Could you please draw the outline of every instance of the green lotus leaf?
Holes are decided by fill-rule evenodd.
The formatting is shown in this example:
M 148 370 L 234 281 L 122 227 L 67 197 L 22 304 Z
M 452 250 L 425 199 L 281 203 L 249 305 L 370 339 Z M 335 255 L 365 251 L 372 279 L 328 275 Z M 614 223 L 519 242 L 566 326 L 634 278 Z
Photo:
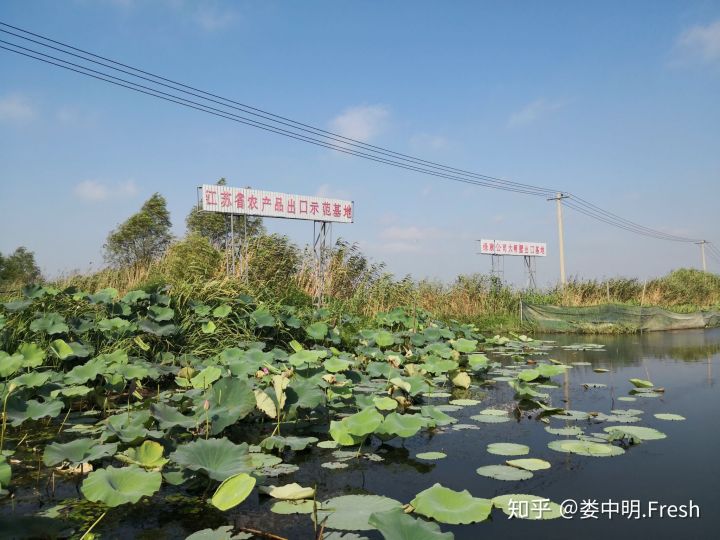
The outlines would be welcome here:
M 17 312 L 22 311 L 28 307 L 32 304 L 32 300 L 28 299 L 19 300 L 8 302 L 2 304 L 5 309 L 10 312 Z
M 414 436 L 421 429 L 427 425 L 426 419 L 418 414 L 400 414 L 393 412 L 386 416 L 382 422 L 375 430 L 376 434 L 382 436 L 398 436 L 404 438 L 408 438 Z
M 319 341 L 323 340 L 326 336 L 329 329 L 327 324 L 323 322 L 316 322 L 304 328 L 310 338 L 314 340 Z
M 160 324 L 149 319 L 143 319 L 138 322 L 138 326 L 141 331 L 161 337 L 171 336 L 177 333 L 178 329 L 177 326 L 171 323 L 165 324 Z
M 55 372 L 47 371 L 43 372 L 37 371 L 32 371 L 34 372 L 26 373 L 11 380 L 10 382 L 15 384 L 19 387 L 32 388 L 36 388 L 45 384 Z
M 476 421 L 484 423 L 502 423 L 511 421 L 511 418 L 507 415 L 483 414 L 476 415 L 470 416 L 470 419 Z
M 472 399 L 453 399 L 448 402 L 452 405 L 456 405 L 464 407 L 467 406 L 473 406 L 481 403 L 481 401 L 480 400 Z
M 147 299 L 151 296 L 143 290 L 134 290 L 136 291 L 131 291 L 125 294 L 121 300 L 122 302 L 131 305 L 135 305 L 138 301 Z
M 263 309 L 258 309 L 251 313 L 250 317 L 258 328 L 269 327 L 275 326 L 276 322 L 274 317 L 267 310 Z
M 188 429 L 196 426 L 202 420 L 201 415 L 191 416 L 184 415 L 175 408 L 163 403 L 153 403 L 150 407 L 153 417 L 157 420 L 159 427 L 163 430 L 169 430 L 176 426 Z
M 207 321 L 202 323 L 201 327 L 201 331 L 205 334 L 213 334 L 216 330 L 216 326 L 214 322 L 212 321 Z
M 148 313 L 149 317 L 158 322 L 164 322 L 172 320 L 175 314 L 174 309 L 163 306 L 153 305 L 148 308 Z
M 144 496 L 150 496 L 159 490 L 162 482 L 162 475 L 158 472 L 149 472 L 133 465 L 128 467 L 116 468 L 111 466 L 104 469 L 97 470 L 89 474 L 82 484 L 81 491 L 88 500 L 95 502 L 101 502 L 108 506 L 113 507 L 128 503 L 136 503 Z
M 532 478 L 533 474 L 532 472 L 518 468 L 506 465 L 488 465 L 476 469 L 477 474 L 494 479 L 506 481 L 518 481 Z
M 518 378 L 523 381 L 528 382 L 532 381 L 540 377 L 540 372 L 536 369 L 528 369 L 522 371 L 518 374 Z
M 23 366 L 24 360 L 24 356 L 18 353 L 11 355 L 3 351 L 0 351 L 0 377 L 8 377 L 20 370 Z
M 492 503 L 489 499 L 475 498 L 466 490 L 459 492 L 442 486 L 437 482 L 431 487 L 417 494 L 410 504 L 414 507 L 416 513 L 436 520 L 442 523 L 455 524 L 466 524 L 485 521 L 491 513 Z
M 421 415 L 427 418 L 428 427 L 442 426 L 452 424 L 457 422 L 458 420 L 446 414 L 435 406 L 421 406 Z
M 87 386 L 81 385 L 73 385 L 71 386 L 66 386 L 51 391 L 50 395 L 53 399 L 58 396 L 71 397 L 79 397 L 84 396 L 91 392 L 93 389 Z
M 34 332 L 43 332 L 49 335 L 69 332 L 69 328 L 65 322 L 65 320 L 60 314 L 52 312 L 53 313 L 48 313 L 32 321 L 30 325 L 30 330 Z
M 12 420 L 12 425 L 16 427 L 26 420 L 38 420 L 45 417 L 55 417 L 59 415 L 63 407 L 63 401 L 55 399 L 50 399 L 42 402 L 35 400 L 29 400 L 24 402 L 17 408 L 13 407 L 12 410 L 8 405 L 7 414 L 8 418 Z
M 116 438 L 125 443 L 132 444 L 138 443 L 143 439 L 149 437 L 158 438 L 162 436 L 162 432 L 149 430 L 146 426 L 150 423 L 151 416 L 149 410 L 139 410 L 141 411 L 125 412 L 107 417 L 104 422 L 105 426 L 105 431 L 103 435 L 104 440 L 112 438 Z
M 371 515 L 369 519 L 369 524 L 379 530 L 383 536 L 385 540 L 454 540 L 454 535 L 450 532 L 443 533 L 440 528 L 436 523 L 415 519 L 408 515 L 401 509 L 394 509 L 384 512 L 376 512 Z
M 224 437 L 212 439 L 201 439 L 178 446 L 177 450 L 170 455 L 170 459 L 181 466 L 194 471 L 203 471 L 212 479 L 222 481 L 234 475 L 245 472 L 249 473 L 254 469 L 251 458 L 248 452 L 248 447 L 246 443 L 238 445 L 234 444 Z
M 222 304 L 222 305 L 215 307 L 212 312 L 213 316 L 217 318 L 225 318 L 231 313 L 232 309 L 228 304 Z
M 401 503 L 391 498 L 374 495 L 344 495 L 324 501 L 317 513 L 317 523 L 325 523 L 326 528 L 350 531 L 361 530 L 370 530 L 375 527 L 368 522 L 372 514 L 401 508 Z
M 529 453 L 530 449 L 528 446 L 514 443 L 490 443 L 487 447 L 487 451 L 492 454 L 506 456 L 510 456 L 525 455 Z
M 288 362 L 295 367 L 299 367 L 306 364 L 310 365 L 319 363 L 319 361 L 327 356 L 327 351 L 309 350 L 302 350 L 289 356 Z
M 139 447 L 133 447 L 128 449 L 122 453 L 117 455 L 118 459 L 123 462 L 138 465 L 145 469 L 150 469 L 159 470 L 169 461 L 164 456 L 164 449 L 162 445 L 154 441 L 145 440 Z
M 96 328 L 104 333 L 117 334 L 122 334 L 134 330 L 134 326 L 130 321 L 117 317 L 109 319 L 102 319 L 96 322 Z
M 452 347 L 457 351 L 461 353 L 470 353 L 475 351 L 477 346 L 477 340 L 471 340 L 463 338 L 458 339 L 451 342 Z
M 641 426 L 630 426 L 622 425 L 616 426 L 614 425 L 605 427 L 604 431 L 610 434 L 612 440 L 613 434 L 619 433 L 627 437 L 631 437 L 639 439 L 643 441 L 665 439 L 667 435 L 653 428 Z
M 79 438 L 63 444 L 55 442 L 48 444 L 45 448 L 43 455 L 43 463 L 47 466 L 54 466 L 64 462 L 68 462 L 74 465 L 91 462 L 106 457 L 112 456 L 117 451 L 117 444 L 112 443 L 108 444 L 100 444 L 96 439 Z
M 549 426 L 546 426 L 545 429 L 548 433 L 555 435 L 566 436 L 574 436 L 580 435 L 584 432 L 582 429 L 576 426 L 573 426 L 561 428 L 553 428 Z
M 377 397 L 373 398 L 373 403 L 379 410 L 384 411 L 392 411 L 396 409 L 398 405 L 397 400 L 386 396 L 382 397 Z
M 385 330 L 379 330 L 373 333 L 373 339 L 378 347 L 388 347 L 394 344 L 395 340 L 394 336 L 392 333 Z
M 202 419 L 209 419 L 212 425 L 210 432 L 214 435 L 219 433 L 227 427 L 232 425 L 244 418 L 254 410 L 256 403 L 255 396 L 248 381 L 232 377 L 224 377 L 213 384 L 207 400 L 209 404 L 209 408 L 206 412 L 203 407 L 204 401 L 196 407 L 196 415 Z
M 320 503 L 312 500 L 282 500 L 273 504 L 270 510 L 273 513 L 286 515 L 293 514 L 312 514 L 315 510 L 315 503 L 320 507 Z M 328 538 L 326 534 L 324 538 Z
M 624 450 L 620 447 L 609 444 L 593 442 L 592 441 L 574 440 L 570 439 L 568 440 L 556 440 L 548 443 L 548 448 L 561 452 L 568 453 L 572 453 L 584 456 L 595 457 L 609 457 L 624 454 Z
M 426 452 L 416 454 L 416 459 L 431 460 L 438 460 L 446 458 L 448 455 L 442 452 L 437 452 L 432 451 Z
M 305 449 L 312 444 L 319 441 L 316 437 L 281 436 L 280 436 L 276 435 L 265 438 L 260 444 L 263 449 L 270 450 L 276 449 L 281 450 L 287 447 L 295 451 L 300 451 Z
M 269 486 L 261 488 L 261 492 L 265 493 L 271 497 L 276 499 L 287 500 L 294 500 L 309 499 L 315 496 L 315 489 L 311 487 L 303 487 L 296 483 L 292 483 L 281 486 Z
M 469 354 L 468 357 L 468 364 L 472 370 L 477 371 L 482 369 L 486 369 L 489 365 L 489 359 L 483 354 Z
M 544 460 L 536 458 L 520 458 L 522 459 L 506 460 L 507 465 L 514 467 L 520 468 L 529 471 L 534 471 L 548 469 L 552 466 L 550 463 Z
M 383 421 L 383 416 L 374 408 L 368 408 L 342 419 L 342 423 L 346 423 L 348 432 L 352 435 L 359 437 L 365 436 L 373 432 L 380 426 Z
M 436 357 L 432 357 L 426 360 L 422 365 L 423 369 L 433 374 L 443 374 L 452 371 L 457 370 L 459 364 L 455 361 L 450 359 L 443 359 Z
M 65 374 L 64 383 L 71 385 L 78 385 L 95 379 L 105 369 L 102 360 L 95 358 L 82 365 L 75 366 L 75 367 Z
M 540 376 L 545 378 L 549 378 L 564 373 L 568 367 L 561 365 L 539 364 L 536 368 Z
M 7 462 L 7 458 L 4 456 L 0 456 L 0 491 L 5 487 L 9 486 L 11 480 L 12 474 L 11 465 Z
M 29 368 L 37 367 L 42 365 L 46 355 L 45 351 L 36 344 L 34 343 L 22 343 L 16 352 L 22 355 L 23 357 L 22 367 Z
M 562 516 L 562 509 L 559 504 L 553 502 L 548 499 L 534 495 L 522 494 L 507 494 L 494 497 L 492 500 L 493 505 L 500 509 L 507 515 L 514 518 L 535 520 L 542 519 L 555 519 Z
M 240 473 L 229 477 L 224 480 L 217 489 L 212 497 L 211 502 L 214 506 L 222 511 L 228 510 L 242 503 L 251 493 L 256 483 L 256 479 L 245 473 Z
M 658 414 L 654 414 L 654 417 L 661 420 L 670 421 L 681 421 L 686 420 L 686 418 L 682 416 L 677 414 L 667 413 L 656 413 Z
M 438 356 L 445 359 L 450 358 L 453 354 L 453 350 L 449 346 L 444 343 L 437 342 L 429 345 L 424 349 L 426 354 Z
M 106 288 L 96 292 L 95 294 L 91 294 L 87 296 L 88 301 L 93 304 L 108 304 L 112 302 L 118 295 L 118 290 L 114 288 Z
M 219 379 L 222 374 L 222 370 L 215 366 L 208 366 L 202 370 L 196 375 L 189 380 L 193 388 L 200 389 L 205 389 L 212 385 L 212 383 Z
M 350 361 L 333 356 L 323 362 L 323 366 L 325 370 L 331 373 L 336 373 L 348 370 L 352 365 Z
M 654 384 L 650 381 L 636 378 L 632 378 L 628 380 L 634 386 L 637 388 L 653 388 Z

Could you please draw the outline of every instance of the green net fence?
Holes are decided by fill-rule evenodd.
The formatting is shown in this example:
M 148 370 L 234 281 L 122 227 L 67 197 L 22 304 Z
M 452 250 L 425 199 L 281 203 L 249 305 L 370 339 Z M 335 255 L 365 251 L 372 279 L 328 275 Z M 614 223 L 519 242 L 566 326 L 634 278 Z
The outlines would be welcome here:
M 644 307 L 610 304 L 582 307 L 566 307 L 546 305 L 538 305 L 522 303 L 521 307 L 522 319 L 540 331 L 555 332 L 610 332 L 623 331 L 627 332 L 673 330 L 702 328 L 720 326 L 720 311 L 701 311 L 690 313 L 677 313 L 656 307 Z

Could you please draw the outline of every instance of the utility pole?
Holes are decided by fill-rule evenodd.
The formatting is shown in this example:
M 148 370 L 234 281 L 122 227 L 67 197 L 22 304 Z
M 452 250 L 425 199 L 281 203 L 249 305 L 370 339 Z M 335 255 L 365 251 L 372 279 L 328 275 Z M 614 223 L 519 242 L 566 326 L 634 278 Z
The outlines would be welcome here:
M 562 193 L 558 192 L 555 197 L 547 199 L 549 201 L 554 200 L 556 201 L 557 217 L 559 241 L 560 274 L 561 285 L 564 287 L 566 283 L 565 261 L 564 252 L 564 235 L 562 209 L 562 199 L 568 198 L 569 196 Z
M 707 272 L 706 259 L 705 250 L 705 246 L 708 242 L 706 240 L 702 240 L 700 241 L 695 244 L 700 245 L 701 249 L 702 265 L 703 272 Z

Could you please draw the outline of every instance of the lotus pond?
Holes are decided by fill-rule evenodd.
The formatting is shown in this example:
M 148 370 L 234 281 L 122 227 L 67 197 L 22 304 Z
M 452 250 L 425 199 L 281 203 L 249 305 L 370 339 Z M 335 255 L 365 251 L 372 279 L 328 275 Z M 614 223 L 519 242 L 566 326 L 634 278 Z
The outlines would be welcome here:
M 121 297 L 112 288 L 93 293 L 29 286 L 23 296 L 0 307 L 0 393 L 3 419 L 0 446 L 0 537 L 179 538 L 471 539 L 486 535 L 524 539 L 531 535 L 558 538 L 651 535 L 656 538 L 711 537 L 718 524 L 720 463 L 717 458 L 720 396 L 712 371 L 720 353 L 720 329 L 619 336 L 483 336 L 472 326 L 434 321 L 430 314 L 400 309 L 378 316 L 370 325 L 321 310 L 259 305 L 252 298 L 186 297 L 166 291 L 133 291 Z M 641 501 L 639 516 L 586 511 L 564 520 L 559 504 L 566 500 L 598 502 Z M 692 501 L 700 510 L 701 518 L 641 518 L 650 503 L 683 505 Z

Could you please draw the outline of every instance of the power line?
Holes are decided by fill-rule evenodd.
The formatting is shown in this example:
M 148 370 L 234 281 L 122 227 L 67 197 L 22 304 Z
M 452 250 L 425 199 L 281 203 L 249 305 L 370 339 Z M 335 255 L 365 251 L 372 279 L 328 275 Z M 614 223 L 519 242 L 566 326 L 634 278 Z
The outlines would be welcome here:
M 463 183 L 538 196 L 553 194 L 558 190 L 506 180 L 437 163 L 370 144 L 300 122 L 205 91 L 93 53 L 50 38 L 0 21 L 0 25 L 27 34 L 23 35 L 0 28 L 0 32 L 25 40 L 75 58 L 140 79 L 152 84 L 199 99 L 198 101 L 85 66 L 7 41 L 0 42 L 15 48 L 0 47 L 5 50 L 150 96 L 280 135 L 372 161 Z M 640 225 L 601 208 L 571 193 L 565 192 L 566 206 L 589 217 L 626 231 L 660 240 L 680 242 L 697 242 L 697 239 L 675 235 Z M 231 111 L 238 111 L 264 120 L 268 123 L 239 115 Z M 41 39 L 47 43 L 27 37 L 28 35 Z M 224 108 L 219 108 L 204 102 L 209 102 Z

